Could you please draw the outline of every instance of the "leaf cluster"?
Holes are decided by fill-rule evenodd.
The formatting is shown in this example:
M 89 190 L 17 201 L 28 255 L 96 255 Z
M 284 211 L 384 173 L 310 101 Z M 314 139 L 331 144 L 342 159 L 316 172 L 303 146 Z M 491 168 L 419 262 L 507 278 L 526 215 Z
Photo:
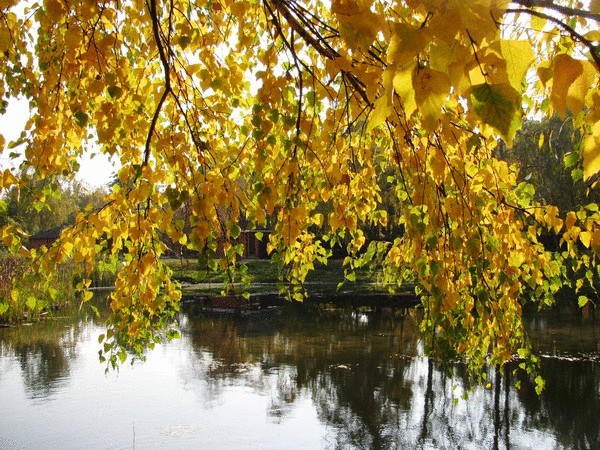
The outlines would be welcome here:
M 104 336 L 105 349 L 115 364 L 128 349 L 140 354 L 170 322 L 181 292 L 162 261 L 169 241 L 185 247 L 227 274 L 244 252 L 238 240 L 242 228 L 270 230 L 268 249 L 294 287 L 289 296 L 302 299 L 301 284 L 317 263 L 325 264 L 337 246 L 345 246 L 349 277 L 355 269 L 374 262 L 387 285 L 417 280 L 425 313 L 422 328 L 430 354 L 465 357 L 473 373 L 481 373 L 484 364 L 501 365 L 529 347 L 521 319 L 524 301 L 549 304 L 567 278 L 566 265 L 577 264 L 581 247 L 591 250 L 582 264 L 594 271 L 598 221 L 591 208 L 566 213 L 537 200 L 534 188 L 520 181 L 517 167 L 495 157 L 500 138 L 511 147 L 526 116 L 569 116 L 582 142 L 577 154 L 584 181 L 594 190 L 600 168 L 600 113 L 597 6 L 584 10 L 571 2 L 523 1 L 492 0 L 312 1 L 287 0 L 129 1 L 117 3 L 44 1 L 19 10 L 11 1 L 0 6 L 0 96 L 5 101 L 21 96 L 28 99 L 32 114 L 20 143 L 24 148 L 24 162 L 41 180 L 56 172 L 69 177 L 77 170 L 77 159 L 89 145 L 120 160 L 119 178 L 102 207 L 79 214 L 57 244 L 42 255 L 22 250 L 18 229 L 8 224 L 1 236 L 7 248 L 32 258 L 32 271 L 43 276 L 70 259 L 83 268 L 80 290 L 86 291 L 90 271 L 100 254 L 120 262 L 111 299 L 112 331 Z M 548 229 L 560 235 L 569 249 L 566 254 L 549 252 L 539 238 Z M 367 239 L 366 228 L 389 227 L 398 233 L 391 239 Z M 4 191 L 23 184 L 20 176 L 5 169 L 0 185 Z M 387 213 L 391 202 L 399 214 Z

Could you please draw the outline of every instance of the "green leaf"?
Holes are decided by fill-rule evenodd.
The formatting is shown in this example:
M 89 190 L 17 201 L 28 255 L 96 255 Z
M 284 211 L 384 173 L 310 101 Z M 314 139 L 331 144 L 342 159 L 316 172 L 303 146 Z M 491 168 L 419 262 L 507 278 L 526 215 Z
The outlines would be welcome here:
M 89 119 L 87 114 L 80 110 L 79 110 L 74 113 L 74 118 L 76 123 L 81 127 L 85 127 L 87 124 Z
M 518 199 L 519 205 L 524 206 L 528 206 L 530 205 L 535 194 L 535 189 L 533 185 L 529 183 L 525 182 L 520 182 L 517 186 L 515 190 L 515 195 L 516 193 Z
M 538 395 L 540 395 L 544 389 L 545 387 L 545 383 L 544 379 L 540 376 L 537 376 L 535 379 L 535 383 L 536 385 L 535 390 Z
M 585 306 L 588 302 L 589 301 L 588 297 L 582 295 L 578 297 L 578 306 L 581 308 Z
M 107 91 L 110 97 L 114 99 L 117 99 L 121 97 L 122 93 L 122 89 L 118 86 L 112 85 L 107 88 Z
M 179 46 L 183 49 L 184 49 L 188 46 L 189 46 L 192 41 L 191 37 L 188 35 L 182 35 L 178 37 L 177 42 Z
M 230 231 L 231 236 L 233 239 L 237 239 L 240 236 L 241 232 L 241 228 L 237 224 L 233 224 L 232 226 L 231 224 Z
M 31 310 L 35 310 L 37 303 L 36 298 L 30 295 L 26 301 L 26 303 L 27 307 Z
M 513 87 L 508 84 L 494 84 L 484 83 L 471 87 L 469 98 L 473 110 L 482 121 L 499 132 L 510 147 L 515 136 L 516 132 L 521 126 L 521 105 L 520 107 L 521 96 Z
M 568 152 L 564 157 L 564 163 L 566 168 L 571 167 L 575 165 L 579 160 L 579 154 L 576 152 Z

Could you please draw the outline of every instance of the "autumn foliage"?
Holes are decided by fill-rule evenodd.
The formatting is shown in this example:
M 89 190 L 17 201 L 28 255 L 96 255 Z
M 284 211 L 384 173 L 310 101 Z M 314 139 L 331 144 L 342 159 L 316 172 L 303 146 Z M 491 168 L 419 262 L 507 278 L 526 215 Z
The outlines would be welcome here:
M 464 356 L 476 372 L 484 363 L 501 364 L 518 354 L 535 366 L 521 322 L 522 306 L 527 300 L 552 305 L 554 293 L 572 280 L 578 291 L 598 277 L 595 261 L 600 247 L 600 216 L 595 203 L 570 212 L 534 202 L 535 186 L 517 182 L 518 168 L 494 157 L 499 140 L 510 146 L 525 117 L 569 116 L 583 139 L 570 161 L 579 165 L 590 190 L 595 188 L 600 167 L 599 10 L 597 1 L 587 6 L 575 1 L 431 0 L 378 1 L 210 0 L 47 1 L 33 4 L 2 0 L 0 8 L 0 93 L 4 101 L 23 96 L 30 102 L 31 115 L 21 141 L 11 145 L 0 138 L 3 154 L 19 143 L 25 166 L 41 177 L 73 177 L 84 151 L 107 153 L 120 161 L 118 180 L 101 209 L 84 211 L 53 248 L 36 254 L 25 249 L 20 231 L 8 225 L 1 233 L 5 246 L 32 259 L 31 270 L 41 274 L 52 272 L 58 263 L 71 258 L 89 273 L 100 253 L 122 260 L 111 300 L 114 318 L 104 343 L 106 352 L 142 351 L 174 312 L 180 293 L 159 257 L 165 252 L 164 237 L 210 257 L 218 239 L 224 240 L 224 256 L 215 261 L 224 270 L 239 258 L 240 217 L 256 230 L 272 225 L 269 247 L 294 284 L 300 284 L 316 261 L 325 262 L 335 246 L 344 246 L 349 255 L 345 263 L 350 279 L 354 269 L 377 261 L 382 281 L 396 286 L 416 276 L 425 313 L 422 329 L 429 352 L 447 357 Z M 395 197 L 401 213 L 393 219 L 402 231 L 392 240 L 367 242 L 364 227 L 391 221 L 382 205 L 383 195 Z M 556 233 L 562 240 L 562 251 L 550 253 L 539 240 L 546 233 Z M 21 185 L 17 176 L 7 168 L 2 174 L 2 190 Z M 189 228 L 176 214 L 183 204 L 190 208 Z M 384 172 L 392 188 L 382 193 L 379 177 Z M 88 299 L 86 273 L 78 287 Z

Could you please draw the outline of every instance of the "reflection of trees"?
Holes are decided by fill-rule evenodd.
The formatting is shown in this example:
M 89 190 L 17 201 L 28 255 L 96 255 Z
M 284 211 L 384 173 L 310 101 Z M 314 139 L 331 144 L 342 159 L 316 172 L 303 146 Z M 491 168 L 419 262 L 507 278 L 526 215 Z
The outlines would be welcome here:
M 559 363 L 554 367 L 545 360 L 543 369 L 548 388 L 540 400 L 525 383 L 521 392 L 512 387 L 509 375 L 490 370 L 487 378 L 493 383 L 490 389 L 476 388 L 470 392 L 464 367 L 458 364 L 453 367 L 452 377 L 434 363 L 420 356 L 415 317 L 402 318 L 391 314 L 363 315 L 305 311 L 301 309 L 274 316 L 236 321 L 231 318 L 195 318 L 190 312 L 181 327 L 194 352 L 194 376 L 208 384 L 209 398 L 216 399 L 224 385 L 248 386 L 272 397 L 266 414 L 273 421 L 283 420 L 303 391 L 310 394 L 321 420 L 329 428 L 327 440 L 332 448 L 457 448 L 468 446 L 479 448 L 508 448 L 534 445 L 538 430 L 551 442 L 564 446 L 578 448 L 600 447 L 598 414 L 589 414 L 600 410 L 598 368 L 591 363 L 584 365 Z M 467 389 L 470 400 L 455 400 Z M 574 418 L 583 414 L 584 420 Z
M 32 398 L 45 398 L 50 396 L 68 375 L 71 361 L 75 358 L 77 337 L 79 333 L 79 326 L 65 327 L 64 321 L 48 320 L 48 321 L 30 326 L 25 326 L 4 330 L 2 334 L 2 353 L 9 352 L 13 353 L 19 362 L 22 372 L 23 382 Z
M 519 398 L 531 413 L 526 421 L 526 426 L 552 430 L 563 445 L 573 449 L 600 448 L 600 379 L 598 326 L 593 315 L 589 317 L 583 316 L 582 311 L 567 304 L 550 312 L 533 316 L 529 322 L 530 333 L 538 349 L 542 354 L 551 355 L 542 359 L 542 375 L 546 381 L 546 388 L 542 396 L 538 397 L 531 386 L 524 382 L 524 388 L 519 393 Z
M 574 449 L 600 448 L 600 388 L 600 367 L 597 361 L 573 361 L 567 362 L 563 359 L 555 358 L 544 358 L 542 364 L 542 375 L 546 381 L 546 390 L 542 396 L 538 397 L 531 386 L 527 384 L 519 393 L 519 397 L 530 413 L 524 425 L 531 428 L 551 430 L 556 436 L 562 446 Z
M 294 312 L 288 311 L 285 315 L 239 321 L 229 319 L 213 320 L 187 320 L 181 331 L 191 339 L 196 356 L 196 371 L 207 369 L 209 389 L 219 389 L 228 378 L 235 375 L 259 386 L 264 385 L 269 377 L 276 377 L 277 393 L 272 396 L 272 407 L 268 414 L 275 416 L 283 415 L 302 389 L 308 389 L 324 420 L 335 426 L 343 435 L 337 437 L 338 441 L 347 440 L 350 445 L 362 445 L 366 438 L 378 442 L 385 439 L 381 433 L 386 423 L 394 419 L 398 405 L 407 406 L 410 402 L 410 388 L 396 381 L 401 378 L 407 360 L 394 355 L 416 355 L 414 334 L 417 322 L 379 315 L 367 319 L 364 315 L 306 311 L 299 309 Z M 259 368 L 262 375 L 258 380 L 254 367 Z M 358 428 L 352 429 L 351 424 L 356 424 Z
M 19 362 L 23 379 L 23 383 L 32 398 L 48 398 L 55 392 L 62 382 L 68 379 L 71 365 L 77 356 L 77 344 L 83 339 L 87 339 L 82 334 L 87 323 L 102 322 L 86 308 L 80 309 L 77 305 L 67 306 L 56 312 L 60 317 L 50 317 L 38 323 L 0 330 L 0 356 L 13 354 Z M 107 294 L 101 293 L 95 305 L 101 308 Z
M 23 381 L 33 398 L 44 398 L 49 397 L 62 380 L 69 374 L 69 359 L 64 353 L 60 345 L 44 342 L 29 344 L 13 349 L 18 353 L 23 375 Z

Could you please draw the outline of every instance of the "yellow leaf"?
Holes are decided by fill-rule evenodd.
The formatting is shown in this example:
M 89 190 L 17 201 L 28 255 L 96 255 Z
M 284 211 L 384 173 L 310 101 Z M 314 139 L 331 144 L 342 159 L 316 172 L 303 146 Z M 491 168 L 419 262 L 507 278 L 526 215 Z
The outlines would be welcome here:
M 0 179 L 1 179 L 0 188 L 7 189 L 14 185 L 18 182 L 18 180 L 12 173 L 9 169 L 5 169 L 3 173 L 1 174 Z
M 593 125 L 590 135 L 586 136 L 583 141 L 583 165 L 584 179 L 587 179 L 600 171 L 600 122 Z
M 373 12 L 367 11 L 361 14 L 353 16 L 341 16 L 345 18 L 341 22 L 340 33 L 343 39 L 351 46 L 358 46 L 367 49 L 375 39 L 379 28 L 376 25 L 381 22 Z
M 458 9 L 462 24 L 469 32 L 473 39 L 478 42 L 485 38 L 498 33 L 498 29 L 496 25 L 496 18 L 502 17 L 508 5 L 508 0 L 472 0 L 467 2 L 459 0 L 451 0 L 447 3 L 454 3 L 454 7 Z
M 594 88 L 595 81 L 597 76 L 596 70 L 593 64 L 589 61 L 578 61 L 582 67 L 582 72 L 573 82 L 568 90 L 566 103 L 567 107 L 573 115 L 577 114 L 583 109 L 586 96 L 590 90 Z
M 430 164 L 432 172 L 434 179 L 439 182 L 443 182 L 445 175 L 446 164 L 444 154 L 440 150 L 435 147 L 432 147 L 430 153 Z
M 459 9 L 455 2 L 444 2 L 447 3 L 443 6 L 443 10 L 436 14 L 434 13 L 432 18 L 429 20 L 428 25 L 435 37 L 451 45 L 457 42 L 456 36 L 462 28 L 461 23 L 461 19 Z
M 3 52 L 7 52 L 10 49 L 11 45 L 11 38 L 9 30 L 8 30 L 4 28 L 0 30 L 0 52 L 5 53 Z
M 591 246 L 593 250 L 596 254 L 600 254 L 600 230 L 595 230 L 591 235 Z
M 391 113 L 392 109 L 386 97 L 381 97 L 375 101 L 373 110 L 369 116 L 367 126 L 367 131 L 370 131 L 380 125 L 384 123 L 389 114 Z
M 585 33 L 584 36 L 587 39 L 591 41 L 600 41 L 600 30 L 592 30 L 592 31 Z M 599 11 L 600 14 L 600 2 L 597 2 Z
M 462 86 L 459 86 L 465 78 L 465 72 L 464 68 L 468 61 L 471 57 L 471 53 L 462 45 L 455 40 L 450 46 L 442 42 L 437 42 L 430 47 L 429 54 L 429 67 L 433 70 L 446 73 L 454 87 L 462 93 Z
M 74 246 L 71 242 L 65 241 L 66 242 L 62 242 L 62 252 L 66 255 L 70 255 L 74 247 Z
M 550 61 L 543 61 L 537 65 L 537 74 L 540 80 L 544 86 L 546 85 L 548 81 L 552 78 L 552 70 L 551 65 L 552 65 Z
M 590 246 L 591 240 L 591 233 L 587 231 L 583 231 L 579 233 L 579 239 L 582 244 L 587 248 L 591 247 Z
M 358 46 L 366 49 L 375 40 L 381 21 L 370 9 L 371 1 L 359 0 L 334 0 L 331 6 L 331 10 L 336 16 L 340 22 L 339 30 L 341 36 L 349 46 Z
M 523 92 L 525 76 L 534 59 L 533 51 L 529 41 L 509 40 L 501 40 L 501 50 L 506 62 L 506 68 L 509 82 L 512 87 L 519 92 Z
M 204 66 L 204 65 L 199 63 L 197 64 L 189 64 L 186 68 L 189 74 L 193 75 L 200 71 Z
M 567 214 L 566 219 L 566 228 L 569 229 L 573 227 L 577 221 L 577 217 L 575 213 L 576 212 L 571 211 Z
M 361 13 L 361 8 L 357 0 L 333 0 L 331 3 L 331 11 L 336 14 L 345 15 L 349 16 L 350 15 L 355 15 Z
M 395 91 L 401 99 L 403 108 L 407 117 L 410 117 L 417 108 L 417 105 L 415 99 L 415 92 L 412 85 L 412 68 L 408 70 L 401 70 L 396 73 L 393 80 L 393 86 Z
M 426 69 L 420 69 L 413 73 L 413 83 L 415 99 L 422 117 L 422 123 L 425 128 L 429 130 L 436 128 L 441 112 L 441 108 L 449 94 L 450 88 L 450 83 L 446 74 L 425 68 Z
M 66 48 L 73 50 L 79 47 L 81 41 L 82 35 L 76 28 L 72 27 L 67 29 L 64 36 L 64 40 Z
M 581 62 L 565 54 L 561 54 L 556 57 L 554 61 L 553 72 L 553 77 L 552 88 L 550 98 L 554 107 L 561 118 L 564 120 L 567 108 L 567 98 L 569 89 L 573 83 L 583 72 L 583 66 Z
M 416 57 L 424 48 L 428 41 L 426 31 L 417 29 L 407 24 L 401 23 L 395 24 L 388 49 L 387 58 L 390 64 L 397 67 L 401 67 L 413 61 Z
M 56 21 L 62 17 L 63 11 L 63 7 L 60 1 L 56 0 L 47 0 L 45 3 L 47 13 L 51 20 Z

